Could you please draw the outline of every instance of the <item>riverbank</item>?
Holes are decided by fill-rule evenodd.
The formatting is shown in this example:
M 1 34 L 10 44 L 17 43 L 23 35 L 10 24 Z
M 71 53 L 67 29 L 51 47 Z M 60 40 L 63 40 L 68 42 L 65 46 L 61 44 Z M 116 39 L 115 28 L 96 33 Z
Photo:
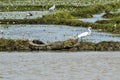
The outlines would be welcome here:
M 6 39 L 2 39 L 1 37 L 0 42 L 0 51 L 120 51 L 120 42 L 116 42 L 108 41 L 110 42 L 106 41 L 97 43 L 85 42 L 77 42 L 76 40 L 72 39 L 71 39 L 64 41 L 59 41 L 47 44 L 38 44 L 28 40 L 18 40 Z
M 20 40 L 6 39 L 0 38 L 0 51 L 30 51 L 29 46 L 29 41 L 27 40 Z

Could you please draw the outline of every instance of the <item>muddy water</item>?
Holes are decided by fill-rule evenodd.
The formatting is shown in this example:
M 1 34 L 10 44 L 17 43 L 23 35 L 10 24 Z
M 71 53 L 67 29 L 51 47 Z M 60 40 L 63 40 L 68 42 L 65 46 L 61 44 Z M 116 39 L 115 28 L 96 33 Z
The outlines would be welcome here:
M 1 25 L 0 30 L 3 30 L 4 34 L 0 34 L 0 37 L 6 38 L 17 39 L 37 39 L 42 41 L 46 43 L 49 42 L 62 41 L 72 38 L 74 38 L 74 36 L 78 36 L 77 35 L 82 33 L 88 31 L 87 28 L 77 27 L 70 26 L 60 25 Z M 104 41 L 120 41 L 120 39 L 119 35 L 110 34 L 106 33 L 98 32 L 97 31 L 92 29 L 92 34 L 89 36 L 82 38 L 83 41 L 97 42 Z
M 75 53 L 69 52 L 29 52 L 1 52 L 0 55 L 0 80 L 42 80 L 40 79 L 45 80 L 120 80 L 120 61 L 120 56 L 119 52 L 79 52 L 73 52 Z

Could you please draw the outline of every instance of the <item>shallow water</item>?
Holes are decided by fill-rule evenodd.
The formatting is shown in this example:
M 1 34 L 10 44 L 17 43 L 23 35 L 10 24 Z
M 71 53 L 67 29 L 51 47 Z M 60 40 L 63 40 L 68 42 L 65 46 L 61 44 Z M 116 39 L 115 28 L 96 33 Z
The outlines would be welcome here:
M 2 35 L 1 33 L 0 36 L 1 37 L 15 39 L 37 39 L 42 41 L 46 43 L 51 42 L 59 41 L 63 41 L 71 38 L 75 38 L 73 37 L 83 32 L 89 31 L 86 29 L 88 28 L 76 27 L 71 26 L 59 25 L 1 25 L 0 30 L 3 30 L 4 34 Z M 120 37 L 119 37 L 120 35 L 108 34 L 109 33 L 97 32 L 97 31 L 92 29 L 92 34 L 89 36 L 83 38 L 82 40 L 85 41 L 94 42 L 109 41 L 120 41 Z
M 97 21 L 98 20 L 108 20 L 110 19 L 102 18 L 102 16 L 106 13 L 102 13 L 98 14 L 94 14 L 92 18 L 84 18 L 78 19 L 85 22 L 92 22 L 93 23 Z
M 107 18 L 103 18 L 102 16 L 106 13 L 101 13 L 99 14 L 94 14 L 92 18 L 80 18 L 79 20 L 86 22 L 92 22 L 93 23 L 99 20 L 111 20 Z M 120 12 L 120 9 L 115 10 L 117 11 L 110 11 L 110 13 L 115 13 Z
M 51 14 L 51 12 L 47 11 L 21 11 L 23 12 L 19 11 L 14 11 L 12 12 L 0 12 L 0 19 L 22 19 L 29 18 L 29 19 L 41 17 L 44 15 L 49 14 Z M 29 13 L 30 13 L 34 16 L 27 17 L 25 16 Z
M 42 80 L 40 79 L 45 80 L 120 80 L 120 61 L 120 56 L 119 52 L 73 52 L 75 53 L 71 52 L 1 52 L 0 55 L 0 80 Z

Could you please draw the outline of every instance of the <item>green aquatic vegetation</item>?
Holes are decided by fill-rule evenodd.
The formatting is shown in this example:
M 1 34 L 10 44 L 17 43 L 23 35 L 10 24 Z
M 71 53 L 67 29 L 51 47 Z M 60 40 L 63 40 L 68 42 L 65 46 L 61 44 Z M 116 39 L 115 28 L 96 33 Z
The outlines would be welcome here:
M 5 11 L 33 11 L 40 10 L 44 10 L 48 9 L 48 6 L 0 6 L 0 10 Z
M 116 22 L 117 21 L 105 20 L 98 20 L 94 23 L 105 24 L 115 24 Z
M 49 5 L 53 4 L 60 5 L 64 4 L 65 5 L 71 5 L 80 6 L 93 5 L 99 3 L 105 3 L 103 4 L 109 3 L 114 1 L 112 0 L 73 0 L 75 1 L 71 0 L 53 0 L 55 1 L 51 0 L 43 0 L 45 1 L 41 0 L 21 0 L 23 1 L 19 0 L 0 0 L 1 4 L 0 5 L 1 5 L 5 6 L 3 5 L 12 6 L 19 5 L 17 6 L 24 5 L 22 6 L 26 5 L 30 6 L 28 5 L 38 5 L 36 6 L 41 5 Z M 117 0 L 116 2 L 118 2 Z
M 114 17 L 109 20 L 110 19 L 106 20 L 99 20 L 94 23 L 105 24 L 120 24 L 120 16 L 117 17 Z
M 58 13 L 51 14 L 47 15 L 44 15 L 43 18 L 50 19 L 57 19 L 58 20 L 63 18 L 64 19 L 73 19 L 75 17 L 73 16 L 68 12 L 60 12 Z
M 87 7 L 80 8 L 76 10 L 71 12 L 72 15 L 75 16 L 80 16 L 81 18 L 81 14 L 89 14 L 89 15 L 103 12 L 108 12 L 112 10 L 116 10 L 116 9 L 120 8 L 120 3 L 116 2 L 111 2 L 113 3 L 106 4 L 102 4 L 100 3 L 95 5 L 85 6 Z
M 119 2 L 111 2 L 106 4 L 102 3 L 97 3 L 93 5 L 83 6 L 81 5 L 65 4 L 63 4 L 63 1 L 61 4 L 57 4 L 56 2 L 56 9 L 59 10 L 65 11 L 64 10 L 72 11 L 70 12 L 77 16 L 80 16 L 82 11 L 82 14 L 85 14 L 83 13 L 88 14 L 89 12 L 89 15 L 97 13 L 104 11 L 115 10 L 115 9 L 120 7 L 120 6 Z M 26 5 L 22 5 L 23 4 L 23 0 L 21 5 L 3 5 L 5 6 L 1 5 L 0 6 L 0 10 L 3 11 L 30 11 L 43 10 L 47 10 L 54 4 L 44 4 L 43 6 L 43 2 L 41 5 L 28 5 L 31 3 L 29 3 Z M 81 1 L 77 1 L 77 3 L 79 2 Z M 31 0 L 32 3 L 31 4 L 34 2 L 32 1 Z M 93 2 L 91 3 L 93 4 Z
M 63 45 L 65 49 L 66 48 L 69 48 L 73 46 L 77 41 L 73 39 L 69 39 L 69 40 L 64 41 Z
M 118 13 L 107 13 L 102 16 L 104 18 L 108 18 L 108 20 L 100 20 L 96 21 L 96 23 L 103 24 L 113 24 L 111 25 L 116 24 L 120 24 L 120 12 L 116 12 Z
M 70 39 L 71 40 L 61 41 L 54 42 L 45 46 L 50 47 L 45 49 L 48 50 L 52 50 L 56 51 L 57 50 L 62 51 L 66 50 L 64 51 L 120 51 L 120 42 L 106 41 L 101 42 L 97 43 L 87 42 L 77 42 L 76 40 Z M 44 50 L 40 47 L 42 46 L 38 46 L 30 45 L 33 47 L 30 47 L 30 49 L 35 50 Z
M 120 16 L 120 12 L 116 13 L 111 13 L 109 12 L 105 14 L 101 17 L 106 18 L 113 18 L 118 19 L 116 18 Z
M 96 50 L 99 51 L 120 51 L 120 43 L 118 42 L 108 41 L 110 42 L 104 41 L 102 42 L 101 42 L 97 44 L 96 45 Z
M 94 51 L 95 49 L 95 43 L 89 42 L 80 42 L 78 43 L 73 46 L 76 46 L 71 49 L 71 50 L 75 50 L 84 51 Z M 77 49 L 74 49 L 75 48 Z
M 111 13 L 107 13 L 102 16 L 104 18 L 111 18 L 115 16 L 115 15 Z
M 29 51 L 33 50 L 31 51 L 42 50 L 47 50 L 45 51 L 50 50 L 56 51 L 57 50 L 62 51 L 66 50 L 67 51 L 120 51 L 120 42 L 106 41 L 101 42 L 97 43 L 87 42 L 77 42 L 76 40 L 72 39 L 71 39 L 64 41 L 59 41 L 48 44 L 33 44 L 29 43 L 32 41 L 25 40 L 21 40 L 7 39 L 0 38 L 0 51 Z
M 75 10 L 76 11 L 71 11 L 71 14 L 74 16 L 82 18 L 85 17 L 85 18 L 92 17 L 92 14 L 89 12 L 91 12 L 91 8 L 85 7 L 84 8 L 80 8 Z
M 10 51 L 15 51 L 24 50 L 28 50 L 29 48 L 29 41 L 27 40 L 18 40 L 6 39 L 0 38 L 0 50 L 3 51 L 7 51 L 5 50 Z

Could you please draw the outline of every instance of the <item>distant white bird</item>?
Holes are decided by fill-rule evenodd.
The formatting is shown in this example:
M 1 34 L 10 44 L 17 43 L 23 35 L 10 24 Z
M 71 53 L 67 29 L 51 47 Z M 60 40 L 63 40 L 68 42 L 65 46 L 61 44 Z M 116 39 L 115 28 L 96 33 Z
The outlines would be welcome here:
M 1 33 L 2 34 L 3 34 L 3 30 L 0 31 Z
M 113 27 L 116 28 L 117 24 L 114 24 Z
M 117 25 L 118 24 L 114 24 L 113 27 L 113 31 L 116 29 Z
M 78 40 L 83 37 L 87 36 L 91 34 L 91 27 L 89 27 L 88 30 L 88 32 L 84 32 L 80 34 L 77 36 L 77 40 Z
M 49 8 L 49 11 L 54 11 L 55 9 L 55 3 L 53 6 Z
M 32 16 L 34 15 L 32 13 L 28 13 L 26 16 L 27 19 L 29 17 Z

